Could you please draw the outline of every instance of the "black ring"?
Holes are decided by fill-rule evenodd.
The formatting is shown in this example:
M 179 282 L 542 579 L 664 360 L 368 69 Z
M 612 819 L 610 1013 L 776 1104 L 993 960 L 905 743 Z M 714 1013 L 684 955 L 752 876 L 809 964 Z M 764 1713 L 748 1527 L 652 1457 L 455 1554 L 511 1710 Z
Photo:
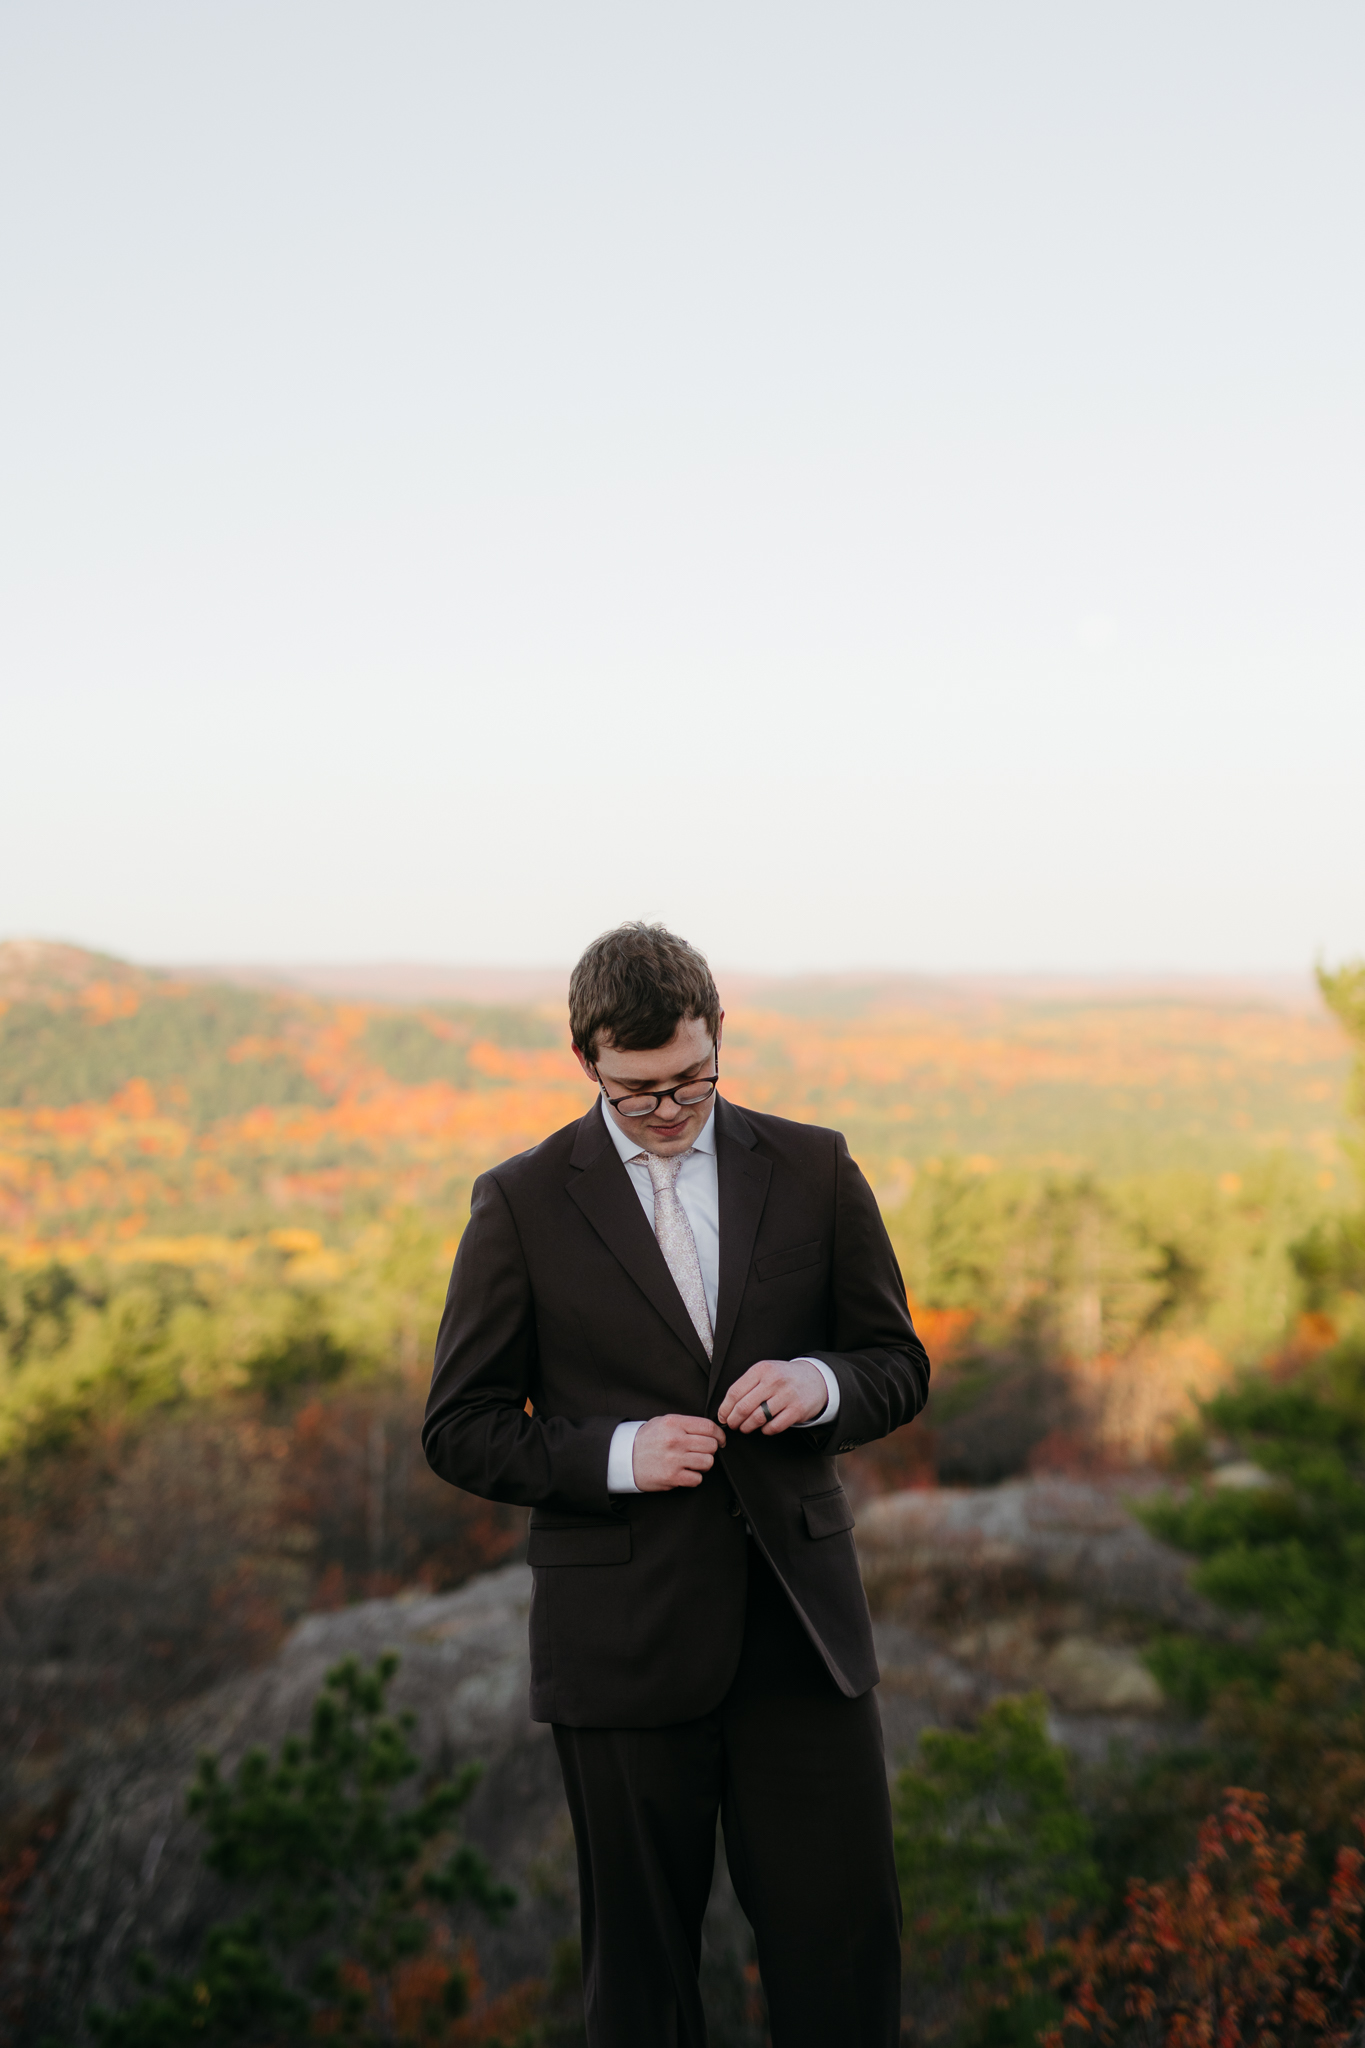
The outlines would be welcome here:
M 768 1401 L 766 1398 L 761 1401 L 760 1406 L 768 1424 L 771 1425 L 774 1420 Z

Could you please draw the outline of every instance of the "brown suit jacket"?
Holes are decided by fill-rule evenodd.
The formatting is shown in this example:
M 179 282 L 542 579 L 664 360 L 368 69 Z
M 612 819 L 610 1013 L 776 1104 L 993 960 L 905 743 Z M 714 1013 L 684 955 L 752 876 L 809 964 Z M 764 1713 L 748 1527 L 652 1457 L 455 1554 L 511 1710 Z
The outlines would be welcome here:
M 840 1134 L 716 1101 L 720 1274 L 713 1358 L 709 1363 L 597 1104 L 580 1120 L 479 1178 L 451 1278 L 422 1439 L 430 1465 L 449 1482 L 487 1499 L 530 1505 L 532 1716 L 575 1726 L 650 1727 L 700 1716 L 720 1702 L 736 1670 L 744 1624 L 747 1521 L 842 1692 L 856 1697 L 878 1681 L 870 1624 L 835 1454 L 887 1434 L 918 1413 L 928 1396 L 929 1360 L 911 1322 L 901 1277 L 872 1193 Z M 770 1437 L 733 1434 L 699 1488 L 613 1497 L 606 1488 L 609 1442 L 619 1421 L 676 1412 L 715 1416 L 726 1389 L 759 1358 L 819 1357 L 837 1376 L 841 1398 L 836 1423 Z

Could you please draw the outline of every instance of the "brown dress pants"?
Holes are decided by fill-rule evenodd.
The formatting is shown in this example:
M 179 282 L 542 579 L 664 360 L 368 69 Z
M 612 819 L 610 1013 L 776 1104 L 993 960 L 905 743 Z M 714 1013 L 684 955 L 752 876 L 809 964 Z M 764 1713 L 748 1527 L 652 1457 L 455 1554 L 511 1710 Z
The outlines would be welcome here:
M 737 1675 L 720 1706 L 696 1720 L 649 1729 L 553 1728 L 575 1832 L 580 1883 L 586 2020 L 589 2048 L 705 2048 L 706 2033 L 698 1986 L 702 1921 L 712 1881 L 717 1814 L 737 1895 L 753 1927 L 774 2048 L 895 2048 L 899 2035 L 901 1915 L 880 1722 L 872 1692 L 851 1701 L 838 1691 L 768 1566 L 751 1540 L 745 1636 Z

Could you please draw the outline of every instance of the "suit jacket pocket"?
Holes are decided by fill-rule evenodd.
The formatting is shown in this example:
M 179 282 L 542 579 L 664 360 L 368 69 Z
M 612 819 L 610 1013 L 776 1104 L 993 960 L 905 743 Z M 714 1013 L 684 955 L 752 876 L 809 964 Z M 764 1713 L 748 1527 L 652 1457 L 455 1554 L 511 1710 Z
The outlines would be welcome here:
M 822 1253 L 822 1240 L 816 1240 L 787 1250 L 768 1254 L 755 1261 L 755 1271 L 760 1282 L 775 1278 L 818 1263 Z
M 813 1539 L 820 1539 L 853 1529 L 855 1518 L 842 1486 L 801 1499 L 801 1506 L 808 1536 Z
M 534 1568 L 607 1565 L 628 1562 L 632 1554 L 632 1534 L 629 1522 L 622 1520 L 572 1520 L 567 1517 L 546 1518 L 548 1526 L 533 1519 L 528 1536 L 527 1562 Z

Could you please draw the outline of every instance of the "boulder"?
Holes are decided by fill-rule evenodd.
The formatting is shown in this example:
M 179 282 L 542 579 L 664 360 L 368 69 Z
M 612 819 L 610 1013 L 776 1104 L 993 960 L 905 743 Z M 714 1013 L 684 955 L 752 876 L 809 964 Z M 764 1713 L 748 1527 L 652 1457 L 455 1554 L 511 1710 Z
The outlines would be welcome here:
M 1057 1479 L 1007 1482 L 991 1489 L 939 1489 L 896 1493 L 864 1503 L 858 1514 L 857 1540 L 869 1589 L 900 1579 L 976 1582 L 979 1588 L 1008 1584 L 1042 1594 L 1071 1593 L 1093 1605 L 1174 1627 L 1216 1632 L 1224 1625 L 1216 1610 L 1189 1587 L 1189 1560 L 1148 1534 L 1116 1488 Z
M 856 1536 L 875 1625 L 883 1677 L 879 1696 L 890 1758 L 909 1758 L 925 1726 L 970 1725 L 989 1702 L 1005 1693 L 1039 1689 L 1049 1697 L 1052 1736 L 1086 1761 L 1103 1762 L 1115 1742 L 1134 1751 L 1149 1751 L 1189 1733 L 1169 1712 L 1141 1651 L 1157 1627 L 1224 1634 L 1227 1620 L 1190 1587 L 1190 1561 L 1147 1533 L 1117 1486 L 1048 1478 L 1013 1482 L 986 1489 L 928 1489 L 881 1496 L 859 1506 Z

